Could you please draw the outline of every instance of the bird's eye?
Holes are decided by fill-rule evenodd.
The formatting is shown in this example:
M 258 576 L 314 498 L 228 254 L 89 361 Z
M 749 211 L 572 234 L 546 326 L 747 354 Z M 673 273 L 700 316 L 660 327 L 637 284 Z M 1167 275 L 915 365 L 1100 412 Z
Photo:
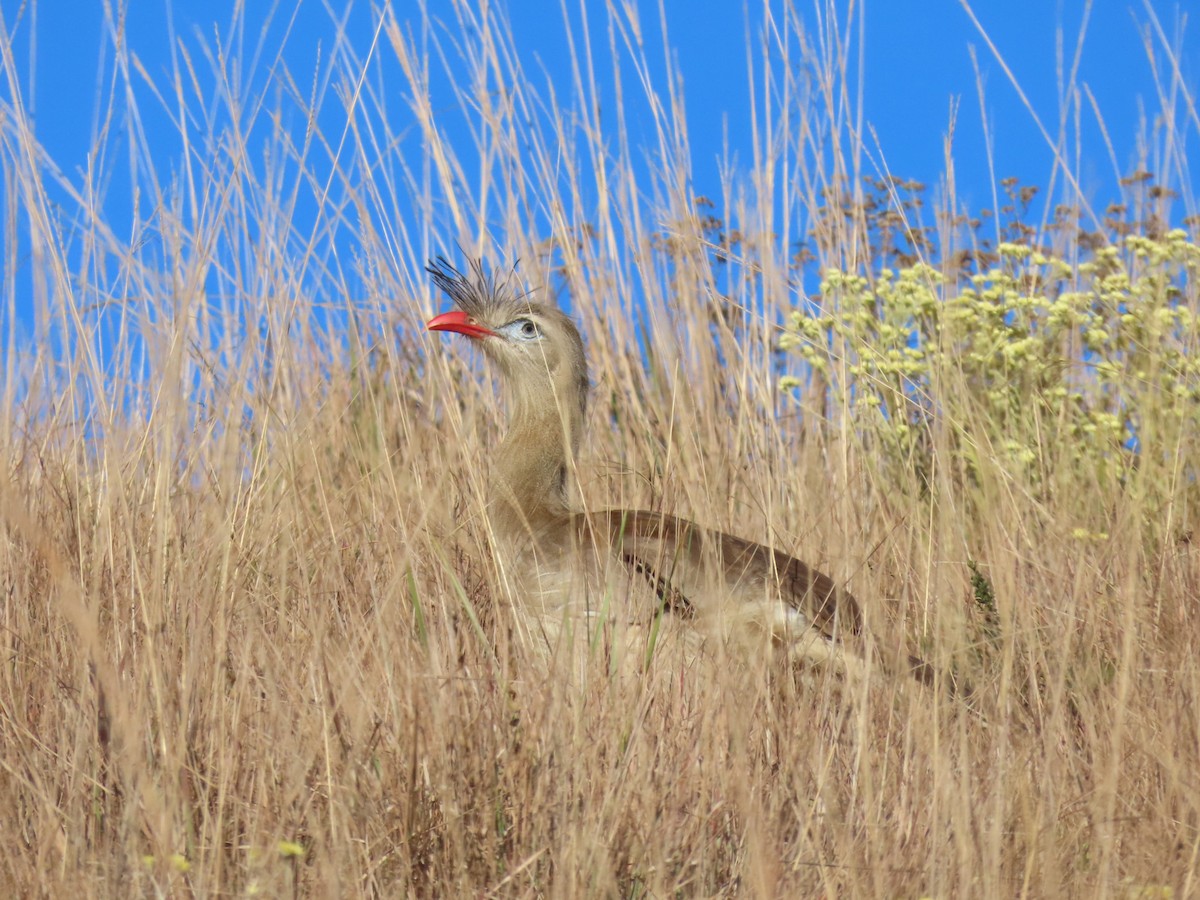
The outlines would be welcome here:
M 535 340 L 541 337 L 541 332 L 536 323 L 530 319 L 526 318 L 518 318 L 507 325 L 505 330 L 514 337 L 520 340 L 530 341 Z

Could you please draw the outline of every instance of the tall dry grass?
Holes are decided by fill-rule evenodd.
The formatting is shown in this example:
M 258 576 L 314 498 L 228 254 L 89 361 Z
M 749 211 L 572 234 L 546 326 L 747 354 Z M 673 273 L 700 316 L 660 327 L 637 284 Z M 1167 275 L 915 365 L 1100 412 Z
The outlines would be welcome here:
M 458 8 L 412 34 L 387 11 L 370 49 L 336 36 L 320 78 L 277 65 L 270 92 L 185 40 L 170 79 L 149 78 L 126 43 L 113 42 L 122 89 L 105 96 L 93 171 L 62 173 L 37 143 L 9 30 L 0 42 L 5 81 L 0 153 L 6 215 L 5 316 L 12 327 L 17 301 L 36 305 L 36 333 L 6 345 L 0 438 L 0 887 L 6 895 L 515 896 L 1194 896 L 1200 864 L 1200 568 L 1189 535 L 1195 452 L 1183 436 L 1129 458 L 1102 490 L 1070 464 L 1075 447 L 1040 446 L 1045 471 L 1064 474 L 1048 488 L 985 443 L 991 424 L 959 369 L 938 369 L 939 396 L 968 398 L 929 432 L 916 467 L 849 414 L 853 397 L 814 377 L 781 392 L 779 374 L 804 368 L 777 350 L 781 322 L 801 294 L 793 244 L 804 239 L 817 266 L 872 273 L 885 261 L 861 178 L 878 177 L 844 73 L 855 69 L 839 29 L 858 27 L 830 3 L 823 32 L 801 35 L 801 10 L 785 5 L 762 52 L 751 42 L 756 162 L 703 204 L 694 195 L 680 82 L 654 83 L 637 21 L 614 9 L 609 35 L 585 35 L 574 82 L 551 86 L 519 60 L 501 15 Z M 421 264 L 457 244 L 501 267 L 519 258 L 530 284 L 569 303 L 588 338 L 595 388 L 579 498 L 588 505 L 662 506 L 796 552 L 848 583 L 867 603 L 880 640 L 898 636 L 971 687 L 964 699 L 886 681 L 851 687 L 751 660 L 710 664 L 654 659 L 641 679 L 610 677 L 601 651 L 578 679 L 548 680 L 509 636 L 509 599 L 496 588 L 486 524 L 487 452 L 501 426 L 495 386 L 466 349 L 427 338 L 420 323 L 437 308 Z M 973 246 L 948 178 L 938 216 L 892 199 L 900 231 L 930 224 L 941 260 Z M 623 137 L 631 99 L 658 116 L 654 166 Z M 104 171 L 127 153 L 137 196 L 105 197 Z M 169 168 L 141 123 L 152 114 L 175 122 Z M 594 81 L 629 73 L 617 108 L 598 111 Z M 1185 169 L 1167 146 L 1156 174 L 1169 184 Z M 133 226 L 116 230 L 104 213 L 116 202 Z M 975 468 L 960 466 L 964 435 L 975 439 Z

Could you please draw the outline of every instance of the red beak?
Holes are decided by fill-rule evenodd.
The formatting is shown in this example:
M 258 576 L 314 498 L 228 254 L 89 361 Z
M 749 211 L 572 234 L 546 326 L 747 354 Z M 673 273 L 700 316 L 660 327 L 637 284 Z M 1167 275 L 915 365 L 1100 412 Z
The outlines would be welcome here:
M 474 339 L 479 339 L 490 336 L 496 336 L 496 332 L 474 322 L 467 313 L 456 310 L 441 314 L 428 321 L 426 325 L 428 331 L 447 331 L 459 333 Z

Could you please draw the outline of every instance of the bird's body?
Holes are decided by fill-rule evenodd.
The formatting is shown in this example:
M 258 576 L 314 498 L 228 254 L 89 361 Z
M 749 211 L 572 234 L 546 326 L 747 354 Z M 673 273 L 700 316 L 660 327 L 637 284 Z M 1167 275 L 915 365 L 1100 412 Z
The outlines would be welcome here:
M 520 296 L 473 263 L 468 276 L 441 259 L 428 270 L 458 309 L 430 320 L 428 329 L 459 332 L 473 338 L 500 368 L 512 395 L 510 426 L 493 462 L 489 521 L 499 545 L 503 574 L 527 616 L 531 636 L 552 649 L 564 632 L 588 633 L 605 623 L 635 627 L 666 622 L 687 640 L 783 646 L 795 657 L 847 670 L 858 667 L 866 658 L 846 645 L 862 633 L 863 615 L 856 598 L 824 574 L 785 553 L 666 514 L 642 510 L 577 511 L 570 506 L 569 487 L 585 422 L 588 383 L 583 341 L 571 320 L 558 310 Z M 913 657 L 912 671 L 920 680 L 929 680 L 928 666 Z

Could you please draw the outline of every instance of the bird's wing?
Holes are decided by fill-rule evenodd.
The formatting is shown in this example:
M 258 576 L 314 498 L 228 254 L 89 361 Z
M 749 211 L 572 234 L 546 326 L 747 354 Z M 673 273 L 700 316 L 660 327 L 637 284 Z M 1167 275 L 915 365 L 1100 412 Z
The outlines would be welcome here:
M 646 511 L 610 510 L 584 517 L 593 539 L 606 542 L 614 554 L 652 586 L 665 609 L 688 618 L 709 613 L 720 606 L 727 615 L 738 602 L 778 609 L 782 600 L 784 612 L 791 610 L 825 637 L 862 631 L 862 614 L 855 598 L 822 573 L 787 554 L 713 529 L 706 529 L 686 519 Z
M 677 517 L 639 510 L 609 510 L 576 516 L 576 538 L 619 560 L 631 574 L 647 583 L 658 598 L 660 610 L 695 622 L 704 632 L 716 629 L 728 636 L 765 631 L 786 642 L 797 657 L 821 663 L 835 658 L 844 670 L 861 666 L 861 644 L 846 653 L 841 652 L 842 639 L 863 634 L 863 614 L 856 598 L 823 573 L 785 553 Z M 930 686 L 936 681 L 934 668 L 917 656 L 903 654 L 897 662 L 916 680 Z

